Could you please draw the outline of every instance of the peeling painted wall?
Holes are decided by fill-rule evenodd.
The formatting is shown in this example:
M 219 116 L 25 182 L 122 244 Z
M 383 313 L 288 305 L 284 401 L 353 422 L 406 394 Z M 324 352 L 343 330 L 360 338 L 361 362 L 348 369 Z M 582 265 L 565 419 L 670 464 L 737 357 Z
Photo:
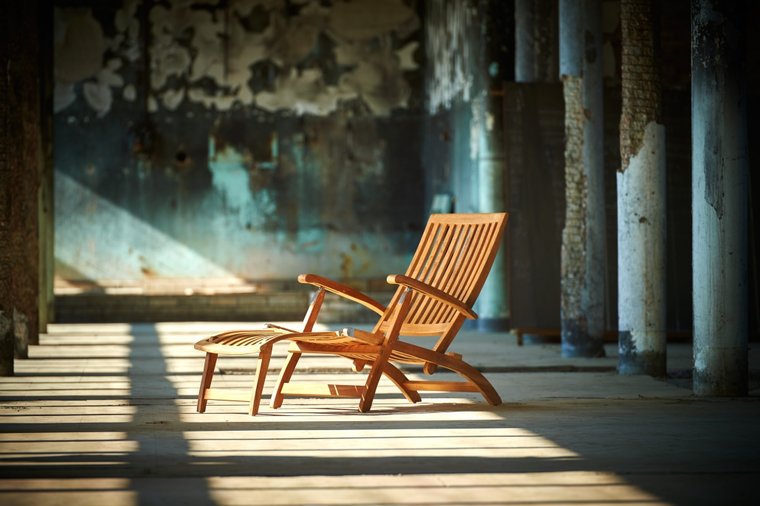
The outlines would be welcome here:
M 431 194 L 448 193 L 453 196 L 456 210 L 460 212 L 481 212 L 481 194 L 493 191 L 487 187 L 481 188 L 478 169 L 482 161 L 501 157 L 502 106 L 500 100 L 502 82 L 512 80 L 514 73 L 514 11 L 511 3 L 492 0 L 465 0 L 454 2 L 428 0 L 426 4 L 425 35 L 427 112 L 432 115 L 427 128 L 425 159 Z
M 55 102 L 56 233 L 57 273 L 68 279 L 135 280 L 157 277 L 233 276 L 254 279 L 291 279 L 302 270 L 338 277 L 368 278 L 403 270 L 427 214 L 419 190 L 423 183 L 420 148 L 423 122 L 418 49 L 422 35 L 417 3 L 412 0 L 297 1 L 265 0 L 124 2 L 106 4 L 92 0 L 71 8 L 68 2 L 55 8 L 54 60 Z M 154 237 L 161 248 L 146 245 L 145 237 Z M 108 228 L 101 221 L 111 215 Z
M 337 110 L 341 102 L 357 99 L 374 115 L 387 116 L 394 110 L 408 106 L 410 89 L 403 72 L 417 70 L 414 53 L 419 43 L 414 36 L 420 26 L 416 10 L 401 0 L 373 0 L 337 1 L 328 6 L 316 1 L 288 2 L 284 0 L 268 0 L 147 2 L 143 5 L 139 0 L 125 0 L 123 7 L 115 12 L 109 24 L 94 16 L 93 9 L 103 12 L 104 8 L 93 2 L 93 8 L 57 8 L 55 18 L 56 111 L 63 111 L 80 97 L 101 117 L 109 113 L 115 97 L 134 102 L 140 83 L 129 80 L 121 73 L 145 57 L 143 50 L 147 45 L 147 89 L 141 91 L 146 93 L 149 111 L 175 110 L 186 101 L 217 111 L 227 111 L 240 106 L 254 106 L 270 112 L 285 111 L 325 116 Z
M 473 37 L 479 25 L 476 3 L 471 1 L 451 2 L 434 2 L 429 2 L 426 34 L 428 57 L 431 63 L 431 77 L 429 81 L 429 111 L 434 113 L 441 109 L 449 108 L 455 100 L 469 101 L 474 90 L 476 76 L 472 72 L 478 64 L 477 53 L 473 52 Z

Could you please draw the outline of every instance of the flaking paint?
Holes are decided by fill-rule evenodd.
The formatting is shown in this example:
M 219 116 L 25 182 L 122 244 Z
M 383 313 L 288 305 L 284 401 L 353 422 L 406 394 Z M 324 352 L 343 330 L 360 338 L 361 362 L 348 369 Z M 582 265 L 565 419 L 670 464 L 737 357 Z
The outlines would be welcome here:
M 91 17 L 103 33 L 105 48 L 88 76 L 77 82 L 59 82 L 56 91 L 55 139 L 56 177 L 77 186 L 81 199 L 67 199 L 58 187 L 60 227 L 79 231 L 75 234 L 58 233 L 58 271 L 74 278 L 102 279 L 158 277 L 235 276 L 250 279 L 288 279 L 305 270 L 332 276 L 376 277 L 389 272 L 403 272 L 426 215 L 418 187 L 423 177 L 416 148 L 420 123 L 419 111 L 405 112 L 423 101 L 406 80 L 418 79 L 419 20 L 415 2 L 382 2 L 393 16 L 380 16 L 374 29 L 372 11 L 355 20 L 359 29 L 353 36 L 343 20 L 331 20 L 331 9 L 342 2 L 265 1 L 126 3 L 119 10 L 94 2 L 92 8 L 77 15 Z M 108 209 L 120 233 L 112 234 L 90 219 L 92 209 Z M 186 249 L 197 255 L 198 263 L 179 253 L 171 266 L 163 260 Z M 71 8 L 61 7 L 56 21 L 65 28 Z M 145 246 L 142 237 L 153 237 L 162 249 Z M 341 254 L 351 258 L 350 269 L 341 269 Z M 121 257 L 134 259 L 122 266 Z M 133 243 L 131 253 L 121 246 Z
M 468 102 L 474 90 L 474 76 L 470 71 L 476 64 L 471 43 L 468 42 L 468 38 L 477 25 L 477 12 L 471 2 L 462 1 L 458 2 L 431 2 L 429 6 L 428 19 L 428 27 L 426 31 L 427 54 L 431 60 L 432 75 L 428 85 L 428 94 L 429 98 L 428 109 L 433 114 L 442 109 L 448 109 L 457 98 Z
M 666 260 L 665 141 L 665 127 L 656 123 L 649 123 L 642 138 L 639 152 L 629 159 L 627 170 L 617 173 L 618 243 L 618 327 L 621 332 L 625 332 L 629 342 L 625 343 L 621 333 L 619 355 L 621 372 L 665 375 L 666 329 L 666 279 L 665 264 Z M 654 363 L 655 357 L 661 361 Z
M 394 109 L 407 108 L 410 93 L 404 72 L 418 69 L 413 56 L 418 44 L 410 42 L 399 48 L 394 48 L 393 37 L 405 39 L 419 30 L 420 22 L 415 10 L 400 0 L 320 3 L 306 1 L 295 15 L 287 15 L 285 1 L 256 2 L 235 0 L 224 5 L 206 2 L 177 2 L 169 4 L 148 4 L 127 0 L 113 18 L 113 34 L 108 33 L 88 8 L 56 8 L 56 112 L 68 108 L 81 94 L 100 118 L 109 112 L 115 99 L 120 101 L 125 94 L 112 90 L 135 84 L 110 71 L 112 61 L 134 63 L 140 59 L 140 29 L 150 31 L 148 52 L 151 112 L 176 109 L 186 100 L 217 111 L 228 111 L 237 106 L 258 106 L 269 111 L 291 111 L 325 116 L 337 110 L 341 100 L 361 100 L 374 115 L 388 116 Z M 355 55 L 346 67 L 337 67 L 337 75 L 326 76 L 323 70 L 313 64 L 314 54 L 327 51 Z M 254 65 L 270 63 L 276 75 L 263 90 L 254 84 Z M 249 27 L 256 8 L 266 27 L 260 30 Z M 148 27 L 139 26 L 140 9 L 148 9 Z

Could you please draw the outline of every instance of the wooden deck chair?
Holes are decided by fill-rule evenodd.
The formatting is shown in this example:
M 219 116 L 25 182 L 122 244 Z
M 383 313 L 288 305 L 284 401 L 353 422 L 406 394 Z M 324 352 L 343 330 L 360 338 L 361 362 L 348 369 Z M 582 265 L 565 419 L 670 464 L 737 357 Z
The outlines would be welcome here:
M 347 397 L 360 398 L 359 411 L 366 412 L 370 410 L 380 376 L 385 375 L 411 403 L 421 401 L 419 391 L 479 392 L 490 405 L 498 405 L 502 401 L 489 381 L 476 369 L 464 361 L 461 354 L 446 352 L 466 319 L 478 318 L 472 308 L 494 261 L 507 220 L 507 213 L 486 214 L 434 214 L 430 218 L 408 269 L 404 275 L 388 275 L 387 282 L 399 286 L 387 307 L 349 286 L 311 274 L 299 275 L 299 282 L 314 285 L 317 289 L 303 321 L 303 329 L 297 331 L 271 325 L 269 329 L 225 332 L 197 342 L 195 348 L 206 353 L 197 406 L 198 412 L 204 412 L 209 399 L 247 401 L 250 415 L 257 414 L 273 345 L 287 339 L 291 344 L 271 398 L 271 408 L 281 407 L 284 396 Z M 370 367 L 363 385 L 295 383 L 290 381 L 299 359 L 305 353 L 338 355 L 352 360 L 355 372 Z M 334 332 L 312 332 L 327 292 L 361 304 L 379 315 L 378 321 L 371 332 L 346 329 Z M 238 392 L 213 389 L 211 384 L 218 355 L 259 354 L 252 392 Z M 460 374 L 464 381 L 411 381 L 394 363 L 421 365 L 426 375 L 432 375 L 439 366 Z M 400 336 L 437 336 L 434 346 L 426 347 L 404 342 Z

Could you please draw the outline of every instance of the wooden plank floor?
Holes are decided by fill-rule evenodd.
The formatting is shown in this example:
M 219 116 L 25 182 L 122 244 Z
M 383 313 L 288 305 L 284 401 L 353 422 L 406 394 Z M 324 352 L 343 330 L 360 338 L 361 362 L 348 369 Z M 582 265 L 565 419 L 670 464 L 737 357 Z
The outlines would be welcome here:
M 467 333 L 472 362 L 484 369 L 506 403 L 497 407 L 486 406 L 476 394 L 467 392 L 442 394 L 422 392 L 423 402 L 412 406 L 383 380 L 372 413 L 358 414 L 355 399 L 288 399 L 279 411 L 264 406 L 257 417 L 248 417 L 245 404 L 211 400 L 206 414 L 194 413 L 195 399 L 203 357 L 191 347 L 194 341 L 230 324 L 179 323 L 171 324 L 55 325 L 31 351 L 31 359 L 16 362 L 17 376 L 0 378 L 0 505 L 105 504 L 114 505 L 189 504 L 760 504 L 760 423 L 760 391 L 754 386 L 751 397 L 740 399 L 697 399 L 677 382 L 616 375 L 613 357 L 588 364 L 571 361 L 577 372 L 566 372 L 557 346 L 516 346 L 513 336 Z M 350 363 L 313 359 L 301 379 L 344 383 L 363 379 L 349 372 Z M 214 388 L 250 389 L 254 359 L 232 359 L 226 374 L 216 375 Z M 688 361 L 689 347 L 672 349 L 673 362 Z M 285 353 L 277 349 L 272 363 L 275 370 Z M 759 365 L 755 349 L 751 354 L 752 371 Z M 268 394 L 276 377 L 270 374 L 264 393 Z

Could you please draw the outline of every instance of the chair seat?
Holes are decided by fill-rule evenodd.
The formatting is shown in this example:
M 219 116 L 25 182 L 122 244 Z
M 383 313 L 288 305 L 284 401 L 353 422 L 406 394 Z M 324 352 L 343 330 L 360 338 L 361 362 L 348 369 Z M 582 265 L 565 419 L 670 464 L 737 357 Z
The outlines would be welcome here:
M 257 330 L 232 331 L 219 334 L 202 340 L 195 343 L 194 348 L 203 352 L 221 355 L 243 355 L 259 353 L 264 346 L 283 340 L 288 340 L 296 342 L 336 345 L 340 344 L 347 345 L 353 344 L 358 345 L 366 344 L 377 345 L 383 340 L 377 336 L 352 329 L 344 329 L 340 331 L 322 332 L 311 332 L 301 333 L 278 329 L 261 329 Z
M 286 331 L 271 329 L 260 329 L 255 330 L 231 331 L 215 335 L 195 343 L 194 348 L 203 352 L 226 355 L 238 355 L 255 354 L 259 353 L 262 347 L 283 335 L 290 334 Z

